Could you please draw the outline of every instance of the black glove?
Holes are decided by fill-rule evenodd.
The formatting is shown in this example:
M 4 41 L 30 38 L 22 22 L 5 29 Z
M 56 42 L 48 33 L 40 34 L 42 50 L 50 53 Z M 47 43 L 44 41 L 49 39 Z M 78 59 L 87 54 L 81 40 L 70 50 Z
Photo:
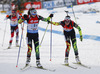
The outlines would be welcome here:
M 53 16 L 53 14 L 51 14 L 48 16 L 52 18 Z
M 49 20 L 47 20 L 48 24 L 51 23 Z
M 84 40 L 83 39 L 82 35 L 81 37 L 80 35 L 80 41 Z

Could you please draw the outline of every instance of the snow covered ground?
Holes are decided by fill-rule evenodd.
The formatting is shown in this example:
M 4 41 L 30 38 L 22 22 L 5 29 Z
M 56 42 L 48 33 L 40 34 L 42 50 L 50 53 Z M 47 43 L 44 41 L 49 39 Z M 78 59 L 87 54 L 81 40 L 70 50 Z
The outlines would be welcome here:
M 98 2 L 99 3 L 89 4 L 91 5 L 86 4 L 84 5 L 74 6 L 75 15 L 76 17 L 76 21 L 72 13 L 72 9 L 70 8 L 62 7 L 64 8 L 56 8 L 52 10 L 49 10 L 49 11 L 45 9 L 37 10 L 38 14 L 47 18 L 52 11 L 54 14 L 53 21 L 57 21 L 56 22 L 63 20 L 66 15 L 67 14 L 63 11 L 66 10 L 68 10 L 72 20 L 78 23 L 82 30 L 83 35 L 83 39 L 84 38 L 82 42 L 79 40 L 79 34 L 77 29 L 75 29 L 77 36 L 77 45 L 79 50 L 79 54 L 81 62 L 86 65 L 91 67 L 91 69 L 89 69 L 73 64 L 74 61 L 75 63 L 75 58 L 72 46 L 71 49 L 69 57 L 69 63 L 71 66 L 78 67 L 75 70 L 62 65 L 64 63 L 65 47 L 66 49 L 64 37 L 62 33 L 62 27 L 60 26 L 53 26 L 53 40 L 52 56 L 52 61 L 50 61 L 50 24 L 49 26 L 46 34 L 41 47 L 40 46 L 41 63 L 45 68 L 52 69 L 56 69 L 56 71 L 54 72 L 47 71 L 34 68 L 29 68 L 28 70 L 22 71 L 21 72 L 20 68 L 24 67 L 26 60 L 27 47 L 26 42 L 26 24 L 25 27 L 23 37 L 22 46 L 20 54 L 19 63 L 18 68 L 16 68 L 17 59 L 19 47 L 15 47 L 15 38 L 14 36 L 12 48 L 13 49 L 5 50 L 8 46 L 9 41 L 10 37 L 10 31 L 9 20 L 5 21 L 4 20 L 6 14 L 1 14 L 0 12 L 0 35 L 1 33 L 0 40 L 0 74 L 37 74 L 48 74 L 70 74 L 100 74 L 100 32 L 99 27 L 100 29 L 100 24 L 95 22 L 100 20 L 100 3 Z M 47 24 L 46 22 L 40 21 L 39 28 L 39 38 L 41 42 L 42 37 L 44 33 L 44 29 L 46 28 Z M 31 60 L 31 65 L 36 66 L 35 62 L 35 60 L 36 62 L 34 48 L 33 50 Z M 6 32 L 3 47 L 2 45 L 3 41 L 3 37 L 5 28 L 6 25 Z M 21 36 L 21 28 L 19 24 L 20 34 L 20 38 Z M 91 13 L 95 11 L 96 13 Z M 90 11 L 90 9 L 92 10 L 94 11 Z M 24 12 L 27 13 L 27 11 Z

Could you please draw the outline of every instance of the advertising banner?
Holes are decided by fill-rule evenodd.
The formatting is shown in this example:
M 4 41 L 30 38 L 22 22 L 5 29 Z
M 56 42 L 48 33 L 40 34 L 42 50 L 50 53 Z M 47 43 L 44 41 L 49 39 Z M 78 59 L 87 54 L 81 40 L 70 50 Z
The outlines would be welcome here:
M 0 11 L 4 10 L 2 8 L 2 4 L 0 4 Z
M 57 0 L 55 1 L 47 1 L 43 2 L 43 8 L 49 8 L 60 7 L 64 6 L 64 4 L 63 0 Z
M 43 8 L 54 8 L 55 6 L 54 1 L 45 1 L 47 2 L 43 2 Z
M 94 0 L 94 2 L 100 2 L 100 0 Z
M 10 8 L 9 4 L 0 4 L 0 11 L 9 11 L 10 9 Z
M 25 10 L 27 10 L 31 8 L 32 7 L 36 9 L 41 9 L 42 7 L 42 6 L 41 2 L 27 2 L 25 3 L 24 4 Z
M 63 0 L 58 0 L 54 1 L 55 8 L 56 7 L 60 7 L 64 6 L 64 4 Z
M 43 2 L 43 8 L 52 8 L 65 6 L 71 6 L 73 2 L 73 5 L 76 5 L 77 4 L 76 0 L 56 0 L 54 1 L 47 1 Z
M 94 2 L 94 0 L 77 0 L 77 4 L 85 4 Z
M 37 9 L 41 9 L 42 7 L 42 3 L 40 2 L 33 2 L 32 7 Z
M 72 4 L 75 5 L 77 4 L 76 0 L 65 0 L 65 5 L 67 6 L 71 6 Z
M 4 11 L 9 11 L 10 9 L 10 5 L 8 4 L 4 4 Z

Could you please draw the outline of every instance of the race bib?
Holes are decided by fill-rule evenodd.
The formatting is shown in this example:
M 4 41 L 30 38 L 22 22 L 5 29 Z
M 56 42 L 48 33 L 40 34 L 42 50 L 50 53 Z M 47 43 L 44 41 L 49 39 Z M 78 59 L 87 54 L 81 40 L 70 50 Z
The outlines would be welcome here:
M 38 24 L 36 23 L 34 24 L 28 24 L 27 29 L 33 31 L 38 29 Z
M 18 24 L 18 23 L 17 19 L 16 21 L 11 21 L 10 23 L 13 25 Z

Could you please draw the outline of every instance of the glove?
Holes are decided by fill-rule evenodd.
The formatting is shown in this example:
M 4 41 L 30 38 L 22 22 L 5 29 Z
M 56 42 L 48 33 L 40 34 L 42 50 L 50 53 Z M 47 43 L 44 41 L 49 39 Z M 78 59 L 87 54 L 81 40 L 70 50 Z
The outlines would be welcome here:
M 84 40 L 83 39 L 82 35 L 81 37 L 80 35 L 80 41 Z
M 6 18 L 10 17 L 8 16 L 10 15 L 6 15 Z
M 52 18 L 53 16 L 53 14 L 50 14 L 49 17 Z
M 19 19 L 18 22 L 20 24 L 24 21 L 21 19 Z
M 49 20 L 47 20 L 48 24 L 51 23 Z

